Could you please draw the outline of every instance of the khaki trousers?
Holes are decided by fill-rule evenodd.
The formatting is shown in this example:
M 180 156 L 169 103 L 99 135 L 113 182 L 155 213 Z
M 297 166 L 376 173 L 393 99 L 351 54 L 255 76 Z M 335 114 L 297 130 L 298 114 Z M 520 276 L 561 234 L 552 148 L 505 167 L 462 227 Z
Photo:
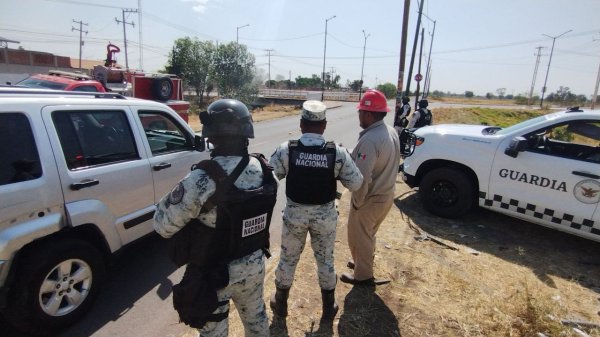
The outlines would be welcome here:
M 385 196 L 378 195 L 368 198 L 365 204 L 356 210 L 352 204 L 349 214 L 348 223 L 348 244 L 355 265 L 354 272 L 354 278 L 357 280 L 366 280 L 374 277 L 373 272 L 375 245 L 376 247 L 376 234 L 380 226 L 390 209 L 393 203 L 393 195 Z

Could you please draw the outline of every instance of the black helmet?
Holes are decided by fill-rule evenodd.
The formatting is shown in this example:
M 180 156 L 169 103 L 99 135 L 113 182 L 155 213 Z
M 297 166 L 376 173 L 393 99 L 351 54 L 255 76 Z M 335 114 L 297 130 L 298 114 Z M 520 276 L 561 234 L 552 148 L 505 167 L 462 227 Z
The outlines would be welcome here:
M 428 100 L 424 99 L 423 99 L 418 102 L 418 106 L 421 108 L 426 108 L 428 105 Z
M 409 98 L 405 96 L 403 97 L 402 98 L 402 103 L 405 104 L 409 103 Z
M 232 99 L 219 99 L 208 106 L 207 111 L 200 112 L 200 119 L 203 126 L 202 133 L 202 137 L 231 136 L 237 136 L 247 138 L 254 138 L 252 121 L 252 117 L 247 107 L 240 101 Z

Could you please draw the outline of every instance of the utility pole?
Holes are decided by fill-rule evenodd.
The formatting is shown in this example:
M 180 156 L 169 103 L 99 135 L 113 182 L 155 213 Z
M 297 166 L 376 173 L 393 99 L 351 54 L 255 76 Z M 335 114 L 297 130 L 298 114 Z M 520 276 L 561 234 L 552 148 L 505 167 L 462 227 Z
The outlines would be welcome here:
M 414 61 L 418 39 L 419 30 L 420 30 L 422 12 L 423 8 L 423 5 L 425 0 L 421 0 L 417 22 L 417 26 L 415 31 L 415 35 L 414 39 L 411 59 L 410 64 L 409 72 L 407 80 L 406 95 L 408 97 L 410 93 L 410 86 L 412 79 L 412 72 L 414 64 Z
M 592 96 L 592 100 L 590 109 L 594 110 L 596 101 L 600 82 L 600 65 L 599 63 L 598 75 L 597 73 L 597 78 L 593 95 Z
M 544 95 L 546 91 L 547 87 L 546 86 L 552 58 L 553 52 L 554 47 L 556 39 L 572 31 L 573 30 L 569 30 L 557 36 L 550 36 L 545 34 L 541 34 L 543 35 L 553 39 L 550 56 L 549 58 L 547 71 L 545 79 L 543 88 L 542 89 L 542 94 L 540 104 L 540 108 L 543 108 L 543 103 Z
M 534 90 L 537 74 L 540 61 L 541 54 L 541 50 L 545 47 L 539 46 L 537 47 L 536 62 L 533 75 L 532 82 L 528 98 L 528 105 L 532 105 L 533 90 Z
M 424 96 L 427 98 L 430 90 L 430 86 L 432 74 L 431 68 L 432 66 L 432 60 L 429 64 L 427 71 L 428 77 L 427 75 L 427 80 L 424 85 Z
M 366 46 L 367 38 L 371 35 L 369 34 L 367 35 L 363 29 L 362 31 L 364 36 L 363 53 L 362 63 L 361 70 L 360 86 L 359 93 L 359 100 L 360 100 L 362 96 L 363 78 L 364 63 L 365 57 Z
M 401 38 L 400 55 L 399 68 L 397 84 L 396 101 L 396 107 L 401 106 L 401 102 L 403 91 L 404 73 L 406 53 L 407 35 L 409 16 L 410 0 L 404 0 L 404 8 L 402 28 Z
M 132 27 L 136 27 L 135 26 L 134 22 L 126 22 L 125 19 L 125 13 L 136 13 L 139 11 L 136 9 L 122 9 L 122 21 L 121 21 L 116 18 L 115 17 L 115 21 L 119 24 L 123 24 L 124 43 L 125 55 L 126 65 L 126 69 L 129 69 L 128 62 L 127 39 L 126 36 L 126 25 L 131 25 Z
M 250 26 L 250 24 L 246 24 L 241 26 L 236 27 L 236 44 L 239 45 L 239 30 L 242 28 Z
M 139 23 L 138 27 L 139 33 L 139 51 L 140 55 L 139 60 L 139 64 L 140 70 L 143 70 L 143 53 L 142 32 L 142 11 L 141 0 L 138 0 L 138 15 Z
M 426 68 L 426 72 L 423 92 L 423 96 L 424 98 L 428 96 L 430 79 L 429 81 L 429 75 L 431 67 L 431 54 L 434 36 L 435 32 L 436 24 L 436 20 L 433 20 L 427 16 L 428 15 L 423 14 L 426 18 L 433 22 L 434 26 L 433 27 L 433 32 L 432 30 L 430 45 L 428 59 L 428 63 Z
M 86 32 L 85 33 L 87 36 L 88 31 L 83 31 L 82 27 L 83 25 L 88 26 L 88 24 L 87 23 L 83 23 L 80 19 L 80 21 L 71 20 L 75 23 L 79 24 L 79 29 L 72 27 L 72 31 L 79 31 L 80 38 L 79 39 L 79 71 L 82 71 L 82 67 L 81 63 L 82 59 L 82 47 L 84 43 L 82 39 L 82 33 Z
M 321 101 L 325 100 L 324 99 L 325 81 L 325 67 L 326 51 L 327 31 L 327 26 L 328 22 L 336 17 L 336 15 L 334 15 L 329 18 L 325 20 L 325 29 L 324 48 L 323 66 L 322 75 L 322 94 Z
M 271 86 L 271 81 L 270 64 L 271 52 L 275 51 L 273 50 L 275 49 L 267 49 L 265 50 L 268 54 L 268 87 L 270 90 Z
M 421 28 L 421 32 L 420 51 L 418 65 L 418 75 L 421 75 L 421 63 L 423 50 L 424 34 L 424 28 Z M 415 112 L 418 108 L 418 105 L 420 89 L 420 82 L 422 78 L 417 81 L 417 86 L 415 94 Z M 420 0 L 423 1 L 425 0 Z

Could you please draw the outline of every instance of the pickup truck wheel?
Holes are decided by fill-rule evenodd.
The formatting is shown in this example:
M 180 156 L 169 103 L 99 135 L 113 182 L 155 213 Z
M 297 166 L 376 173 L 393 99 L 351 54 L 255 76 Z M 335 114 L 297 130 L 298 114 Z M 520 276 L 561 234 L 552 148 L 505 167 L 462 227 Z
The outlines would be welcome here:
M 463 171 L 452 168 L 440 168 L 429 171 L 422 179 L 419 188 L 419 192 L 424 208 L 430 212 L 441 217 L 452 218 L 462 216 L 473 208 L 475 194 L 473 181 Z
M 162 101 L 166 101 L 170 99 L 173 92 L 174 86 L 172 80 L 168 77 L 158 77 L 153 79 L 152 84 L 152 94 L 155 99 Z
M 83 241 L 69 240 L 60 240 L 44 245 L 26 253 L 20 261 L 15 282 L 9 293 L 8 306 L 4 313 L 5 318 L 17 328 L 29 333 L 47 335 L 72 324 L 88 311 L 102 284 L 105 272 L 105 265 L 101 254 L 91 245 Z

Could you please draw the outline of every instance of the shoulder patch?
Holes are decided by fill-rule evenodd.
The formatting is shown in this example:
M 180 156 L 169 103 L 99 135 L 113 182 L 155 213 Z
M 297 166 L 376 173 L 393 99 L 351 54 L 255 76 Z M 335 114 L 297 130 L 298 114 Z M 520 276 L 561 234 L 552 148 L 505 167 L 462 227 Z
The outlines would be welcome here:
M 181 202 L 185 193 L 185 189 L 182 183 L 180 181 L 172 190 L 170 193 L 169 198 L 169 204 L 175 205 Z

